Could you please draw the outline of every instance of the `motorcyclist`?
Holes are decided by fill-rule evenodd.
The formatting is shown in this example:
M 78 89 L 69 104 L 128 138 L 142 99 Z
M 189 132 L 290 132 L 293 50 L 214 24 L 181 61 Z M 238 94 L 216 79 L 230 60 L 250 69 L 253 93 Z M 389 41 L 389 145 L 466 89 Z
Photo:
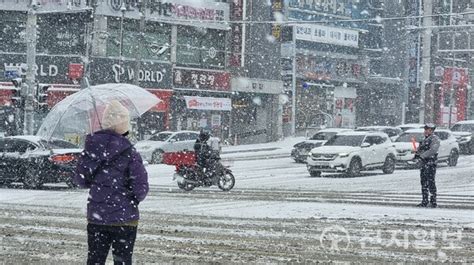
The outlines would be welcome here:
M 437 200 L 436 202 L 437 191 L 435 181 L 436 170 L 437 164 L 437 160 L 438 152 L 440 144 L 440 140 L 438 136 L 433 133 L 436 128 L 434 124 L 428 124 L 424 125 L 424 132 L 425 138 L 421 142 L 415 154 L 415 158 L 420 160 L 420 176 L 422 196 L 422 202 L 416 206 L 421 207 L 427 207 L 429 206 L 433 208 L 437 208 Z M 429 192 L 431 195 L 430 200 L 428 205 Z
M 203 129 L 202 131 L 201 129 L 199 136 L 194 145 L 194 149 L 196 157 L 197 164 L 199 168 L 201 174 L 199 175 L 205 176 L 209 176 L 209 171 L 211 170 L 212 166 L 211 160 L 212 154 L 213 151 L 211 146 L 209 145 L 208 141 L 210 138 L 210 132 L 207 130 Z

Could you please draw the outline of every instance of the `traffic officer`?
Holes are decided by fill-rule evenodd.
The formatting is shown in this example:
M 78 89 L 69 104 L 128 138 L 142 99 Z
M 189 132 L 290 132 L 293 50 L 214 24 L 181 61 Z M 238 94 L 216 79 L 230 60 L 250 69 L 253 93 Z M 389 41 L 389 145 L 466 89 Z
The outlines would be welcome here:
M 424 129 L 424 134 L 425 138 L 421 142 L 415 154 L 415 158 L 419 159 L 421 167 L 420 172 L 421 185 L 422 197 L 422 202 L 417 206 L 422 207 L 427 207 L 429 206 L 433 208 L 437 208 L 436 196 L 437 191 L 435 182 L 435 178 L 438 152 L 440 144 L 440 140 L 438 136 L 434 134 L 436 127 L 434 124 L 425 124 Z M 431 194 L 430 201 L 428 201 L 429 193 Z

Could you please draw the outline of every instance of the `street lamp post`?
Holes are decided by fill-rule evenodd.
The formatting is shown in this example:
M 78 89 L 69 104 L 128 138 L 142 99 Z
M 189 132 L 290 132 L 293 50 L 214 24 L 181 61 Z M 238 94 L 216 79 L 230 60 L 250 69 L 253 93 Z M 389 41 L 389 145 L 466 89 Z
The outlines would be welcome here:
M 124 21 L 125 13 L 127 10 L 125 3 L 125 1 L 122 1 L 122 4 L 120 9 L 121 13 L 120 31 L 119 36 L 120 40 L 119 47 L 119 65 L 120 67 L 118 77 L 118 81 L 121 82 L 121 79 L 122 69 L 124 73 L 125 72 L 123 69 L 123 37 L 124 25 Z
M 138 50 L 135 54 L 136 55 L 135 59 L 134 80 L 133 80 L 135 85 L 139 86 L 139 73 L 141 66 L 141 53 L 144 49 L 144 47 L 145 37 L 144 39 L 146 21 L 145 16 L 147 5 L 148 0 L 142 0 L 142 2 L 140 6 L 140 16 L 139 29 L 138 48 L 137 46 Z
M 27 56 L 26 85 L 24 90 L 25 94 L 24 117 L 24 123 L 23 134 L 28 135 L 33 134 L 34 126 L 34 102 L 33 95 L 35 87 L 35 77 L 36 57 L 37 29 L 36 31 L 37 23 L 37 17 L 35 7 L 36 9 L 38 5 L 33 0 L 28 8 L 27 19 L 26 31 L 27 45 Z

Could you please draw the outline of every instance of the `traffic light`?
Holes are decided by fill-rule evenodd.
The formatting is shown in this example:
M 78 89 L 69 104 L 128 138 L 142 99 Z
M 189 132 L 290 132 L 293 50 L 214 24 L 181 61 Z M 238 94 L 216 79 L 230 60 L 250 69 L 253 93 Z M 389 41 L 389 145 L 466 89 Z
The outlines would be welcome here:
M 38 109 L 39 111 L 43 111 L 44 112 L 48 110 L 48 102 L 47 104 L 48 93 L 47 91 L 50 87 L 50 85 L 44 85 L 38 84 L 36 88 L 36 98 Z
M 22 103 L 22 97 L 21 93 L 22 85 L 22 78 L 15 78 L 11 80 L 11 81 L 14 86 L 14 90 L 13 88 L 12 93 L 11 99 L 13 108 L 14 107 L 21 107 Z

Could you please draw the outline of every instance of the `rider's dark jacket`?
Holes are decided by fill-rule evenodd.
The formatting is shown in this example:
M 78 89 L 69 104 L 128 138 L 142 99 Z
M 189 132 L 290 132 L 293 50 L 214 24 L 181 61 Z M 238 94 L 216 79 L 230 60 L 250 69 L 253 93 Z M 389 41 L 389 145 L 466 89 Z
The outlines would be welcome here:
M 202 141 L 199 139 L 197 139 L 194 145 L 194 149 L 197 163 L 199 166 L 206 167 L 208 163 L 208 159 L 210 158 L 212 150 L 211 146 L 206 142 L 208 141 Z

